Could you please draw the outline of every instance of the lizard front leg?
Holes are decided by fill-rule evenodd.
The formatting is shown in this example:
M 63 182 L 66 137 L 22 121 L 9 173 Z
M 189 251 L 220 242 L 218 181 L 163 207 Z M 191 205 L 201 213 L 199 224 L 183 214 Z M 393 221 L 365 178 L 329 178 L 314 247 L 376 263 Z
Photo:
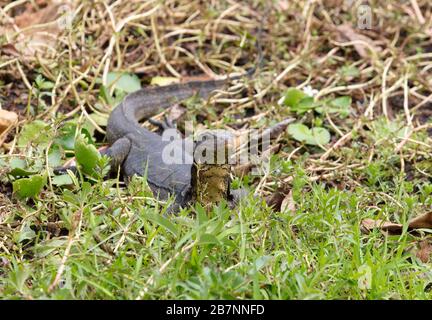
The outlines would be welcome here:
M 122 165 L 122 164 L 129 154 L 131 147 L 131 142 L 128 138 L 124 137 L 117 140 L 106 150 L 105 154 L 110 157 L 110 159 L 111 171 L 115 171 L 119 169 L 117 168 Z

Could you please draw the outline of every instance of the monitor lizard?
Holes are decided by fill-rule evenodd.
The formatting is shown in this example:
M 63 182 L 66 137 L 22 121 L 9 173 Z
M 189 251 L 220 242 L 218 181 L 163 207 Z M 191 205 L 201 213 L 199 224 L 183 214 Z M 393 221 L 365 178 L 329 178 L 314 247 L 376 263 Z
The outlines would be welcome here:
M 214 204 L 228 199 L 231 208 L 245 193 L 241 190 L 230 190 L 230 180 L 231 168 L 226 157 L 224 163 L 206 163 L 195 157 L 186 151 L 186 139 L 165 140 L 160 135 L 141 126 L 138 122 L 148 120 L 162 110 L 166 109 L 193 96 L 197 96 L 203 99 L 208 98 L 215 90 L 224 87 L 229 81 L 248 77 L 252 77 L 261 64 L 263 59 L 261 44 L 261 27 L 256 41 L 258 54 L 256 65 L 243 74 L 221 80 L 192 81 L 159 87 L 147 87 L 127 95 L 121 103 L 115 107 L 109 116 L 106 130 L 106 136 L 109 147 L 104 152 L 110 159 L 111 171 L 121 171 L 127 184 L 134 175 L 146 177 L 149 186 L 155 196 L 162 200 L 167 200 L 170 196 L 174 196 L 174 203 L 168 208 L 168 212 L 175 212 L 192 202 L 200 202 L 207 210 Z M 180 154 L 184 157 L 181 162 L 171 163 L 164 160 L 164 152 L 168 146 L 174 154 Z M 215 138 L 217 143 L 213 146 L 216 153 L 220 149 L 227 150 L 228 137 L 226 132 Z M 291 119 L 278 123 L 272 130 L 279 131 L 287 126 Z
M 202 180 L 211 179 L 212 185 L 219 184 L 224 186 L 216 191 L 221 193 L 210 198 L 216 202 L 228 197 L 228 191 L 227 182 L 230 174 L 228 165 L 219 165 L 200 163 L 193 160 L 193 155 L 186 152 L 186 140 L 182 139 L 171 141 L 166 141 L 158 134 L 140 126 L 139 121 L 146 120 L 158 113 L 158 112 L 195 95 L 203 99 L 208 98 L 213 91 L 224 86 L 229 81 L 246 76 L 251 77 L 255 71 L 254 67 L 244 75 L 218 80 L 194 81 L 159 87 L 144 88 L 128 95 L 111 113 L 108 120 L 106 132 L 107 141 L 110 146 L 105 153 L 109 157 L 112 170 L 120 168 L 127 183 L 133 175 L 146 176 L 148 184 L 155 195 L 161 200 L 165 200 L 174 195 L 174 203 L 169 210 L 176 211 L 193 200 L 197 200 L 197 193 L 202 194 L 195 186 L 203 186 L 207 181 L 196 181 L 197 177 Z M 185 156 L 181 163 L 167 163 L 163 158 L 164 151 L 168 144 L 172 152 Z M 205 175 L 196 174 L 197 167 L 199 172 L 206 172 Z M 195 173 L 192 178 L 193 168 Z

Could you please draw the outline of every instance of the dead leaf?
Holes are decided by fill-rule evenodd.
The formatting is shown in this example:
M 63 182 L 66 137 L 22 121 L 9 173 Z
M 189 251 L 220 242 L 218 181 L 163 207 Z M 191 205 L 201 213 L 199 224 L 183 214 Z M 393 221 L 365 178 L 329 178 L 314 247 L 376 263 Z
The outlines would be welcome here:
M 279 212 L 281 211 L 282 204 L 288 194 L 290 193 L 291 189 L 288 189 L 288 186 L 284 185 L 278 188 L 277 188 L 275 192 L 271 195 L 265 198 L 265 200 L 268 206 L 271 207 L 274 211 Z
M 5 131 L 12 126 L 17 123 L 18 119 L 18 115 L 14 112 L 9 111 L 1 109 L 0 110 L 0 134 L 1 134 Z
M 53 222 L 47 222 L 45 225 L 46 230 L 52 235 L 55 237 L 58 237 L 60 235 L 61 231 L 61 227 L 59 223 Z
M 415 218 L 410 221 L 409 225 L 409 229 L 419 229 L 423 228 L 428 229 L 432 229 L 432 211 L 427 213 L 426 213 Z
M 27 6 L 26 10 L 18 16 L 14 17 L 15 24 L 21 29 L 34 25 L 45 23 L 53 19 L 53 15 L 54 17 L 57 9 L 60 4 L 52 4 L 42 9 L 35 11 L 31 6 Z
M 372 50 L 377 52 L 381 51 L 381 48 L 375 45 L 372 39 L 362 34 L 357 33 L 349 24 L 344 24 L 336 27 L 336 29 L 340 34 L 344 38 L 349 41 L 361 41 L 369 45 Z M 358 54 L 363 58 L 369 58 L 370 55 L 366 45 L 360 42 L 355 42 L 353 45 Z
M 281 204 L 281 208 L 280 211 L 283 212 L 288 212 L 292 214 L 294 214 L 296 210 L 296 204 L 293 198 L 293 195 L 292 188 L 287 195 L 286 195 Z
M 11 40 L 16 50 L 25 56 L 33 56 L 36 52 L 47 53 L 47 48 L 53 48 L 58 40 L 58 36 L 67 26 L 70 21 L 73 14 L 73 5 L 68 1 L 54 1 L 45 8 L 36 11 L 30 6 L 22 13 L 18 16 L 14 17 L 14 23 L 21 30 L 17 33 L 12 27 L 0 29 L 0 34 Z
M 15 47 L 14 45 L 9 43 L 10 44 L 7 44 L 0 46 L 0 53 L 7 56 L 19 57 L 20 55 L 18 51 Z
M 419 247 L 420 247 L 416 254 L 416 257 L 420 259 L 423 263 L 428 263 L 432 252 L 432 246 L 429 240 L 424 240 L 419 243 Z
M 204 81 L 213 80 L 212 78 L 207 75 L 203 74 L 204 75 L 190 76 L 185 76 L 180 79 L 181 84 L 182 83 L 185 83 L 193 81 Z
M 402 231 L 402 225 L 400 224 L 392 223 L 388 221 L 380 220 L 368 219 L 364 219 L 361 223 L 362 232 L 367 233 L 374 229 L 380 229 L 383 231 L 388 232 L 391 234 L 397 234 L 397 233 Z
M 398 224 L 387 221 L 379 220 L 368 219 L 364 219 L 361 223 L 361 228 L 363 232 L 367 233 L 374 229 L 379 229 L 390 234 L 394 235 L 401 234 L 403 228 L 403 224 Z M 432 229 L 432 211 L 421 215 L 415 218 L 410 221 L 408 226 L 408 230 L 411 231 L 419 229 Z

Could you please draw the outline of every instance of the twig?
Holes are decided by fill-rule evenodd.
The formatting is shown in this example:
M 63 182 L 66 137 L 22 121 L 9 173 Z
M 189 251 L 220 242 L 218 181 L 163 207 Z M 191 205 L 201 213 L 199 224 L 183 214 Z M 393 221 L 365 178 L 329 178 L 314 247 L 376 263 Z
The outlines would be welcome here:
M 71 229 L 69 233 L 67 245 L 59 267 L 54 280 L 49 287 L 48 290 L 49 293 L 56 288 L 61 279 L 62 274 L 63 274 L 68 257 L 74 241 L 78 239 L 79 234 L 80 233 L 76 231 L 80 228 L 82 220 L 82 209 L 81 209 L 75 213 L 72 218 L 72 224 Z

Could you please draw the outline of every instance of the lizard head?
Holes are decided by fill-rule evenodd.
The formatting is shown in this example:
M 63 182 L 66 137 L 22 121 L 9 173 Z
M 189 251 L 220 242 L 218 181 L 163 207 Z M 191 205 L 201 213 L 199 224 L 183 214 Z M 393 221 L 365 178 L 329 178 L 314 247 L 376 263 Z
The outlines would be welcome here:
M 194 153 L 194 163 L 192 167 L 192 194 L 193 200 L 199 203 L 208 211 L 215 204 L 228 199 L 230 183 L 231 166 L 229 163 L 231 147 L 229 136 L 224 132 L 207 132 L 200 136 L 195 146 Z

